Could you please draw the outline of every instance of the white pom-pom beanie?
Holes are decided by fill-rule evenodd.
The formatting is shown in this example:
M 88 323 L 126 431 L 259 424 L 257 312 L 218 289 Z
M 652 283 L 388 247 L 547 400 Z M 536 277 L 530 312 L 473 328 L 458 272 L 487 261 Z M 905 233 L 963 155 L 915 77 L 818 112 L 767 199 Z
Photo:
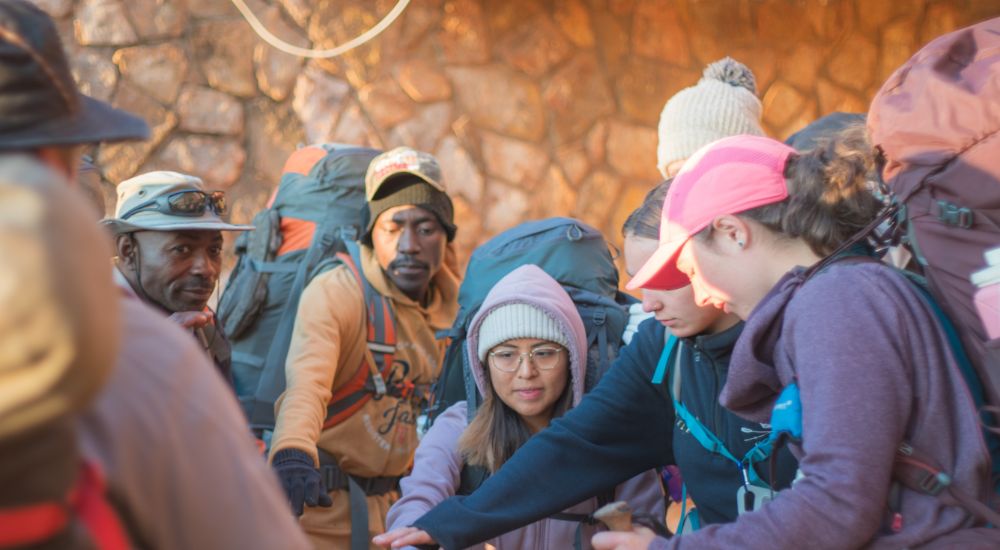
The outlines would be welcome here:
M 531 305 L 523 303 L 511 303 L 500 307 L 490 312 L 482 322 L 479 329 L 477 350 L 480 361 L 485 363 L 487 353 L 494 347 L 509 340 L 521 338 L 531 338 L 550 341 L 559 344 L 565 348 L 569 348 L 569 341 L 566 334 L 564 334 L 556 320 L 540 309 Z
M 677 160 L 686 159 L 703 146 L 722 138 L 741 134 L 764 135 L 761 123 L 762 106 L 757 94 L 754 75 L 747 66 L 727 57 L 706 66 L 702 77 L 696 85 L 680 91 L 667 102 L 661 114 L 658 130 L 657 166 L 664 178 L 668 177 L 666 167 Z

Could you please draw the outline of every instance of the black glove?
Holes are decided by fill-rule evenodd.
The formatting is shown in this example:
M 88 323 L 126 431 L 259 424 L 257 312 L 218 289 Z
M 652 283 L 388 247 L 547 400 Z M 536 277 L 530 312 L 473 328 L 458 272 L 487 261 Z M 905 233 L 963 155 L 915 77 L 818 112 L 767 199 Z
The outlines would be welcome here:
M 296 516 L 302 516 L 304 509 L 304 505 L 328 507 L 332 506 L 332 500 L 322 482 L 320 473 L 314 465 L 313 459 L 306 452 L 296 449 L 284 449 L 275 453 L 272 464 L 284 489 L 287 494 L 293 511 Z

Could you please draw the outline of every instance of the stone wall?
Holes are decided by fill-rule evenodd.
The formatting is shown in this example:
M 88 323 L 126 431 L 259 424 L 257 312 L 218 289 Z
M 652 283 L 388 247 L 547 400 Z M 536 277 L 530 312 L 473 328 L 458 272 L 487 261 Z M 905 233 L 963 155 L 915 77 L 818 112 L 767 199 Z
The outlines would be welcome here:
M 883 80 L 922 44 L 947 31 L 1000 14 L 996 0 L 414 0 L 394 26 L 369 44 L 333 60 L 306 61 L 276 51 L 259 40 L 228 0 L 34 0 L 57 19 L 80 86 L 87 93 L 144 116 L 154 131 L 149 143 L 99 147 L 94 155 L 108 182 L 118 182 L 144 170 L 171 169 L 193 173 L 230 192 L 235 221 L 247 221 L 263 204 L 279 177 L 284 160 L 298 144 L 323 141 L 358 143 L 384 148 L 405 144 L 437 154 L 455 200 L 463 258 L 479 242 L 525 219 L 555 215 L 576 215 L 600 228 L 617 242 L 621 223 L 659 177 L 655 167 L 656 122 L 663 104 L 673 93 L 696 82 L 704 65 L 728 54 L 746 63 L 756 72 L 767 130 L 781 139 L 816 117 L 835 110 L 862 111 Z M 329 48 L 362 33 L 388 12 L 395 0 L 258 0 L 248 3 L 274 34 L 296 45 Z M 106 182 L 111 209 L 114 185 Z

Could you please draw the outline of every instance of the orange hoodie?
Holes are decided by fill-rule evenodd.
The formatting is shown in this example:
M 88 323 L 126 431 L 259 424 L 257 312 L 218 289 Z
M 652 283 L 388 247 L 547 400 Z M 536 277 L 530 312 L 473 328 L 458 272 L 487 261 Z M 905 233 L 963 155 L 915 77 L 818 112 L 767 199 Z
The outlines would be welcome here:
M 408 472 L 417 443 L 416 420 L 420 412 L 410 401 L 389 396 L 369 400 L 357 413 L 329 429 L 323 429 L 328 402 L 333 392 L 349 380 L 361 363 L 366 346 L 367 324 L 362 291 L 349 268 L 340 266 L 314 278 L 303 291 L 286 362 L 286 390 L 276 404 L 276 426 L 272 441 L 271 456 L 283 449 L 294 448 L 310 454 L 318 466 L 317 447 L 332 455 L 346 473 L 361 477 L 400 476 Z M 430 304 L 425 307 L 405 296 L 387 277 L 378 264 L 371 247 L 361 246 L 361 263 L 366 278 L 378 293 L 389 298 L 394 312 L 397 345 L 393 374 L 417 384 L 429 384 L 438 377 L 445 343 L 436 340 L 434 332 L 450 327 L 456 315 L 459 279 L 454 249 L 450 244 L 442 267 L 432 280 Z M 350 532 L 347 498 L 334 498 L 334 508 L 307 508 L 301 522 L 313 536 L 320 530 L 334 538 L 321 538 L 335 545 Z M 372 533 L 382 533 L 385 514 L 397 495 L 368 496 Z M 316 530 L 309 527 L 316 522 Z

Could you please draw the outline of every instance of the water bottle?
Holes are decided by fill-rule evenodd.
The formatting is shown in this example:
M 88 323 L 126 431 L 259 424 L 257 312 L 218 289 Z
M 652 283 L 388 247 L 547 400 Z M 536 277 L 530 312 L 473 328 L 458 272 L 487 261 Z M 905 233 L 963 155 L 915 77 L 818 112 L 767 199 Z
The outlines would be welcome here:
M 995 339 L 1000 338 L 1000 247 L 985 252 L 987 267 L 973 273 L 970 278 L 972 283 L 979 288 L 974 296 L 974 302 L 978 313 L 989 339 Z

